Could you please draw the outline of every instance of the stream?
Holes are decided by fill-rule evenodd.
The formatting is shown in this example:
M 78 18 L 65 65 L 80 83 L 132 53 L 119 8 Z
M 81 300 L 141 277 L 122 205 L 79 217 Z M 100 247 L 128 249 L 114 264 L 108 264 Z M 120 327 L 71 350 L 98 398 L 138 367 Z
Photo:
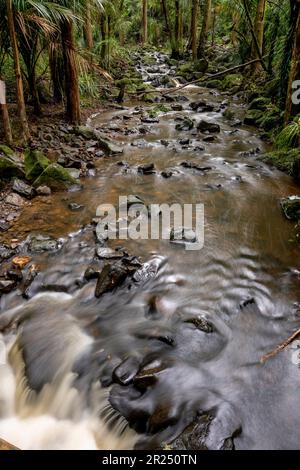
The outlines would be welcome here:
M 238 118 L 246 107 L 238 98 L 196 86 L 189 86 L 173 94 L 169 111 L 159 115 L 159 122 L 140 122 L 144 112 L 139 102 L 125 101 L 124 108 L 116 106 L 90 118 L 88 124 L 103 131 L 124 148 L 123 155 L 97 160 L 96 176 L 82 179 L 82 191 L 55 193 L 49 197 L 40 197 L 24 209 L 19 219 L 3 239 L 25 239 L 29 233 L 43 233 L 60 240 L 60 250 L 30 254 L 40 273 L 31 284 L 26 301 L 18 289 L 0 298 L 0 437 L 23 449 L 108 449 L 157 448 L 176 439 L 189 425 L 204 416 L 209 416 L 208 431 L 198 435 L 198 443 L 212 449 L 230 448 L 243 449 L 300 449 L 300 410 L 299 403 L 300 373 L 296 342 L 263 365 L 259 360 L 300 327 L 300 253 L 297 245 L 290 242 L 293 225 L 283 217 L 279 202 L 282 197 L 300 194 L 299 186 L 289 177 L 261 162 L 258 156 L 269 148 L 260 138 L 256 129 L 228 121 L 222 114 L 228 103 Z M 95 297 L 96 280 L 83 282 L 84 274 L 95 254 L 94 227 L 91 223 L 99 204 L 118 204 L 119 195 L 136 195 L 148 204 L 205 204 L 205 240 L 203 250 L 188 251 L 165 240 L 115 240 L 108 243 L 109 247 L 123 249 L 147 262 L 138 282 L 129 282 L 99 298 Z M 217 123 L 222 129 L 210 143 L 197 129 L 179 131 L 176 127 L 183 117 Z M 164 55 L 156 54 L 157 67 L 141 67 L 145 80 L 152 80 L 169 72 Z M 201 100 L 212 105 L 208 110 L 193 110 L 190 104 Z M 138 165 L 155 164 L 155 174 L 141 174 Z M 84 206 L 84 210 L 70 211 L 70 202 Z

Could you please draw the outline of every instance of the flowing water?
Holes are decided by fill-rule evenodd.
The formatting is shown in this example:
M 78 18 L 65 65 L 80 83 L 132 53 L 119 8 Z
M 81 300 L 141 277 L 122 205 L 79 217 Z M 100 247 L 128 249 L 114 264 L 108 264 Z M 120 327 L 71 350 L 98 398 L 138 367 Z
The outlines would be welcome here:
M 200 87 L 188 87 L 178 93 L 184 111 L 164 113 L 158 124 L 141 124 L 138 104 L 128 102 L 125 109 L 110 109 L 90 119 L 89 124 L 102 129 L 125 146 L 122 160 L 128 162 L 129 168 L 118 165 L 118 157 L 98 160 L 96 177 L 83 180 L 83 191 L 55 194 L 49 198 L 41 198 L 25 209 L 20 219 L 5 237 L 23 239 L 32 231 L 62 238 L 63 246 L 59 252 L 34 255 L 33 260 L 40 270 L 30 289 L 29 300 L 24 300 L 18 290 L 1 298 L 0 327 L 0 436 L 23 449 L 68 448 L 131 449 L 138 440 L 140 446 L 148 447 L 171 441 L 199 414 L 213 410 L 215 418 L 209 438 L 209 448 L 219 448 L 224 440 L 234 435 L 234 447 L 240 449 L 299 449 L 300 425 L 299 389 L 300 373 L 295 356 L 295 344 L 264 364 L 259 363 L 261 358 L 300 326 L 299 308 L 300 256 L 297 246 L 290 242 L 293 225 L 282 216 L 279 203 L 281 197 L 300 193 L 292 179 L 262 163 L 256 156 L 242 153 L 259 147 L 263 152 L 267 148 L 251 127 L 233 127 L 222 115 L 222 103 L 227 97 Z M 84 273 L 94 255 L 95 245 L 93 227 L 89 225 L 100 203 L 118 203 L 119 195 L 138 195 L 147 203 L 203 203 L 205 208 L 205 245 L 201 251 L 188 251 L 165 240 L 119 241 L 110 242 L 111 246 L 121 245 L 152 265 L 155 276 L 95 299 L 95 282 L 82 283 Z M 178 115 L 220 123 L 221 131 L 214 143 L 203 142 L 200 133 L 175 130 Z M 151 380 L 122 385 L 112 384 L 112 370 L 129 357 Z M 192 112 L 189 103 L 201 99 L 214 103 L 215 112 Z M 137 165 L 155 163 L 157 174 L 143 175 L 137 172 Z M 183 160 L 212 168 L 205 172 L 181 167 Z M 71 201 L 86 206 L 82 212 L 71 212 L 67 207 Z M 244 108 L 237 98 L 230 104 L 237 114 Z M 212 327 L 210 333 L 199 327 L 199 319 Z M 173 176 L 165 180 L 160 172 L 173 171 Z M 158 56 L 158 67 L 164 72 L 163 58 Z M 190 144 L 179 144 L 180 139 L 190 138 Z M 141 127 L 148 129 L 146 135 L 139 133 Z M 118 128 L 130 130 L 120 134 Z

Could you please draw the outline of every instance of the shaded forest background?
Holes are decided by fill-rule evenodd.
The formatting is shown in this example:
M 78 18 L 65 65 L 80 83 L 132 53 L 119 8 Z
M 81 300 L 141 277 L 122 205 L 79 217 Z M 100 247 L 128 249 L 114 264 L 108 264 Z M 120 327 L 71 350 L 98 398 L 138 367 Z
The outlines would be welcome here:
M 65 119 L 74 124 L 80 123 L 82 109 L 92 107 L 108 98 L 116 98 L 127 92 L 134 93 L 143 91 L 142 85 L 134 71 L 133 52 L 155 48 L 170 53 L 170 64 L 178 66 L 182 80 L 186 82 L 249 62 L 253 63 L 243 69 L 243 87 L 255 97 L 266 94 L 267 89 L 272 102 L 273 127 L 284 129 L 284 134 L 280 137 L 283 145 L 298 146 L 300 133 L 299 106 L 292 101 L 294 82 L 300 78 L 299 68 L 300 48 L 300 4 L 298 0 L 84 0 L 77 1 L 59 0 L 50 2 L 39 0 L 0 0 L 0 79 L 6 84 L 7 104 L 1 103 L 3 138 L 9 144 L 30 142 L 30 126 L 27 120 L 41 116 L 44 112 L 64 110 Z M 18 116 L 12 127 L 11 120 Z

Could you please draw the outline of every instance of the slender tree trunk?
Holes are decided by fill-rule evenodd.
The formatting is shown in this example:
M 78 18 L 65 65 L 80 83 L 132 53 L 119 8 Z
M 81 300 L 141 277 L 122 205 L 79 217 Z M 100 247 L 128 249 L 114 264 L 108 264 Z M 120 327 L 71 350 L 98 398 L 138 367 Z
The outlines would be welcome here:
M 12 4 L 12 0 L 6 0 L 6 5 L 8 25 L 9 32 L 12 50 L 13 52 L 16 81 L 17 94 L 18 108 L 21 124 L 23 136 L 24 141 L 27 142 L 30 138 L 30 133 L 26 114 L 26 110 L 24 96 L 23 83 L 22 79 L 20 62 L 19 53 L 15 28 L 13 8 Z
M 215 44 L 215 34 L 216 18 L 216 9 L 215 7 L 212 11 L 212 36 L 211 45 L 214 46 Z
M 75 53 L 73 33 L 73 25 L 72 21 L 61 21 L 61 34 L 63 53 L 64 64 L 65 80 L 66 111 L 69 121 L 75 124 L 80 123 L 80 100 L 78 78 Z
M 85 5 L 85 15 L 84 30 L 86 45 L 87 49 L 91 51 L 93 48 L 93 37 L 92 28 L 91 9 L 91 5 L 90 0 L 86 0 Z
M 143 45 L 147 44 L 148 40 L 148 0 L 143 0 L 142 7 L 142 41 Z
M 49 49 L 49 61 L 51 77 L 52 86 L 53 94 L 53 99 L 55 103 L 61 103 L 63 98 L 64 79 L 63 78 L 63 59 L 60 52 L 54 44 L 54 47 Z
M 42 110 L 36 81 L 36 77 L 35 70 L 32 70 L 28 77 L 28 83 L 30 94 L 32 99 L 32 103 L 34 108 L 34 113 L 37 117 L 42 115 Z
M 268 73 L 268 75 L 273 76 L 274 74 L 273 67 L 273 63 L 276 45 L 277 40 L 278 36 L 278 26 L 280 19 L 280 7 L 278 6 L 272 16 L 272 24 L 270 36 L 270 47 L 268 61 L 267 67 Z
M 251 55 L 253 59 L 260 58 L 263 54 L 264 30 L 265 19 L 266 7 L 266 0 L 258 0 L 258 1 L 254 26 L 254 34 L 257 39 L 257 45 L 252 43 L 252 51 Z M 262 65 L 260 62 L 256 62 L 252 67 L 252 72 L 258 72 L 262 70 Z M 257 50 L 257 46 L 258 44 L 260 55 Z
M 240 19 L 240 15 L 239 12 L 234 12 L 232 17 L 232 21 L 231 40 L 232 44 L 235 48 L 238 45 L 237 30 Z
M 161 3 L 162 11 L 165 21 L 166 31 L 169 37 L 171 48 L 173 48 L 173 36 L 172 31 L 170 25 L 169 14 L 166 2 L 166 0 L 161 0 Z
M 205 0 L 203 12 L 203 18 L 201 31 L 199 40 L 198 49 L 198 58 L 204 57 L 205 53 L 205 50 L 208 34 L 210 26 L 211 14 L 211 10 L 212 0 Z
M 179 59 L 180 55 L 180 0 L 175 0 L 175 9 L 174 30 L 174 34 L 172 44 L 172 58 L 177 59 Z
M 191 38 L 192 54 L 193 60 L 197 60 L 197 36 L 198 16 L 198 0 L 194 0 L 192 1 L 191 20 Z
M 3 125 L 5 140 L 8 145 L 12 145 L 13 142 L 11 129 L 9 115 L 7 106 L 6 101 L 6 97 L 5 82 L 1 80 L 0 81 L 0 104 L 2 117 Z
M 294 25 L 294 31 L 293 40 L 292 53 L 288 85 L 288 89 L 286 97 L 285 114 L 285 121 L 287 125 L 292 118 L 296 116 L 300 111 L 300 105 L 294 102 L 293 101 L 292 96 L 295 90 L 293 85 L 296 80 L 300 80 L 300 2 L 293 0 L 291 0 L 291 12 L 292 22 Z M 299 89 L 299 85 L 297 88 Z
M 109 58 L 109 54 L 108 49 L 109 45 L 108 28 L 108 20 L 107 16 L 105 13 L 101 14 L 100 24 L 101 36 L 101 51 L 100 53 L 102 64 L 105 68 L 108 68 Z

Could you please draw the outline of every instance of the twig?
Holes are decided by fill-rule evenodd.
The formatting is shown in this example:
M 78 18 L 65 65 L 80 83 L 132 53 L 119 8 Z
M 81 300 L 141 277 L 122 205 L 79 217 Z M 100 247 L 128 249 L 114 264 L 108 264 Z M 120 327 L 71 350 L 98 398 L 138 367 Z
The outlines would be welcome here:
M 261 357 L 260 361 L 262 364 L 264 363 L 271 358 L 275 356 L 282 351 L 294 341 L 300 334 L 300 329 L 296 330 L 291 336 L 273 350 L 265 355 Z

